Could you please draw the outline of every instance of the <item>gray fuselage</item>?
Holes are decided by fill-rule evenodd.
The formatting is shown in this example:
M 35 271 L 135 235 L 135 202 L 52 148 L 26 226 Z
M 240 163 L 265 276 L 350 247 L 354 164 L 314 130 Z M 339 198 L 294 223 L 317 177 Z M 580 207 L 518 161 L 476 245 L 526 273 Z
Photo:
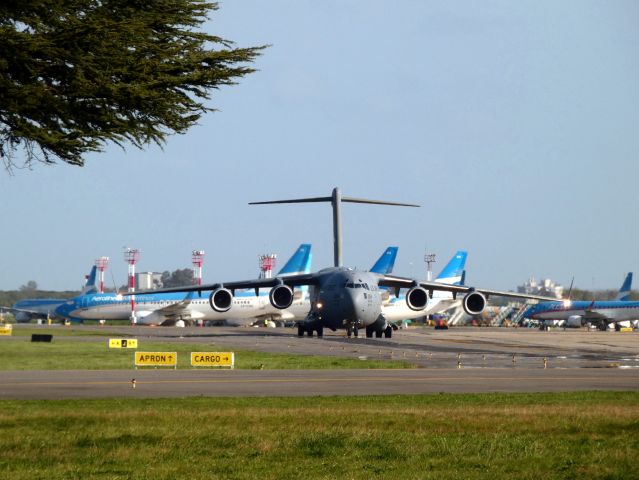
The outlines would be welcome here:
M 340 328 L 354 327 L 359 328 L 372 325 L 380 319 L 382 306 L 382 296 L 378 283 L 379 275 L 369 272 L 340 267 L 333 267 L 319 271 L 317 284 L 310 289 L 311 310 L 308 316 L 320 321 L 322 325 L 333 330 Z

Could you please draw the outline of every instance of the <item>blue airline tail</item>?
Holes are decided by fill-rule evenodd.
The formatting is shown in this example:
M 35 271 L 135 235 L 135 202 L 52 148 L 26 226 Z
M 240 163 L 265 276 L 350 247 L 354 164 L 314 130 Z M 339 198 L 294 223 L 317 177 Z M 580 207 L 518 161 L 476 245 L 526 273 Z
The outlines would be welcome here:
M 293 275 L 295 274 L 310 273 L 312 257 L 311 248 L 311 244 L 301 244 L 293 255 L 282 268 L 278 273 L 278 276 Z
M 388 247 L 369 271 L 380 274 L 388 274 L 392 273 L 398 249 L 398 247 Z
M 94 265 L 91 270 L 88 276 L 84 287 L 81 294 L 88 294 L 97 293 L 96 278 L 96 273 L 97 269 L 95 265 Z
M 632 281 L 632 276 L 633 276 L 632 272 L 629 272 L 626 277 L 617 295 L 616 300 L 621 301 L 629 301 L 630 297 Z
M 467 256 L 467 251 L 457 251 L 456 253 L 440 273 L 435 280 L 436 282 L 441 283 L 461 285 L 465 276 L 465 264 Z

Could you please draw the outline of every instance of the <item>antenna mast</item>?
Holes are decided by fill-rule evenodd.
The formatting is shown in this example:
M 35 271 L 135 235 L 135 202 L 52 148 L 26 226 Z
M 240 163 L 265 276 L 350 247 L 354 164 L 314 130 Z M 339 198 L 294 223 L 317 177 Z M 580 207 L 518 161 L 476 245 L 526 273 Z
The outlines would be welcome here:
M 139 260 L 140 252 L 139 250 L 130 248 L 125 248 L 124 253 L 124 259 L 128 264 L 128 289 L 129 293 L 135 292 L 135 266 L 138 260 Z M 137 323 L 137 318 L 135 312 L 135 296 L 131 294 L 131 324 L 134 325 Z
M 202 250 L 192 250 L 192 261 L 194 276 L 194 283 L 197 285 L 202 285 L 202 269 L 204 258 L 205 252 Z
M 276 262 L 277 254 L 264 254 L 258 256 L 260 271 L 259 278 L 272 278 L 272 273 Z
M 96 259 L 95 261 L 95 265 L 99 273 L 99 293 L 104 293 L 104 273 L 108 265 L 109 257 L 104 256 Z
M 432 281 L 432 266 L 435 262 L 436 260 L 435 259 L 436 255 L 431 253 L 432 254 L 425 254 L 424 259 L 424 260 L 427 265 L 427 280 L 428 282 Z

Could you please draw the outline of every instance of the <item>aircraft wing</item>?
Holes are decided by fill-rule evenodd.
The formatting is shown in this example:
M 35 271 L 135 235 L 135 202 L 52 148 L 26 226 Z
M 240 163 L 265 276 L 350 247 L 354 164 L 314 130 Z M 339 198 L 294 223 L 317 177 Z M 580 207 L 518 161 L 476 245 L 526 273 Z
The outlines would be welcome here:
M 254 289 L 271 288 L 279 284 L 284 284 L 291 287 L 317 284 L 317 274 L 306 274 L 290 275 L 278 277 L 219 283 L 214 284 L 194 285 L 133 292 L 124 293 L 125 296 L 155 293 L 198 292 L 201 296 L 201 292 L 215 290 L 219 288 L 225 288 L 232 291 L 244 289 Z
M 184 312 L 191 303 L 191 299 L 186 299 L 179 302 L 168 305 L 159 309 L 154 310 L 154 313 L 161 314 L 168 316 L 175 315 Z
M 584 321 L 607 321 L 611 322 L 616 320 L 595 310 L 587 309 L 582 317 Z
M 47 313 L 40 311 L 10 307 L 0 307 L 0 311 L 3 313 L 7 312 L 12 313 L 23 313 L 31 315 L 36 315 L 42 316 L 46 318 Z M 55 314 L 55 309 L 52 309 L 50 313 L 51 315 Z
M 397 291 L 402 288 L 410 288 L 419 286 L 429 291 L 429 294 L 435 291 L 447 291 L 455 294 L 464 294 L 472 292 L 477 292 L 481 293 L 487 297 L 496 296 L 528 300 L 551 301 L 557 301 L 557 297 L 550 297 L 495 290 L 470 287 L 465 285 L 456 285 L 433 282 L 417 281 L 409 278 L 386 275 L 381 275 L 378 284 L 380 286 L 393 288 Z

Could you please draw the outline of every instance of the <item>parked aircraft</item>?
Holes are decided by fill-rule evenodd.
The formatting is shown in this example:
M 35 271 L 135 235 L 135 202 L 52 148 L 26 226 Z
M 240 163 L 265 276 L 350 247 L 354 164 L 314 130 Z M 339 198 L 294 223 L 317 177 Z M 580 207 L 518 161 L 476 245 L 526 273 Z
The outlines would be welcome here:
M 468 314 L 479 314 L 485 308 L 487 297 L 493 295 L 544 300 L 550 300 L 546 297 L 432 282 L 424 282 L 409 278 L 358 270 L 342 266 L 341 202 L 417 207 L 419 205 L 344 197 L 336 187 L 331 196 L 250 203 L 262 204 L 331 202 L 333 211 L 334 267 L 326 268 L 314 273 L 252 280 L 227 282 L 208 285 L 179 287 L 161 290 L 165 292 L 200 292 L 211 289 L 209 301 L 212 308 L 219 312 L 226 312 L 232 307 L 236 290 L 242 289 L 269 289 L 269 301 L 275 308 L 284 309 L 289 308 L 294 299 L 293 288 L 301 286 L 310 286 L 310 309 L 305 320 L 298 325 L 298 335 L 303 336 L 305 332 L 311 337 L 315 332 L 322 337 L 324 328 L 332 329 L 345 328 L 348 334 L 357 336 L 359 328 L 365 328 L 367 336 L 378 335 L 392 336 L 392 327 L 382 314 L 382 287 L 389 287 L 398 297 L 402 287 L 408 290 L 405 296 L 408 307 L 416 311 L 424 311 L 434 291 L 450 291 L 454 298 L 459 294 L 464 294 L 462 305 Z
M 296 310 L 302 309 L 298 316 L 303 317 L 303 291 L 296 291 L 289 308 L 283 311 L 273 308 L 266 299 L 261 299 L 252 291 L 240 291 L 227 310 L 223 313 L 210 308 L 207 299 L 192 293 L 161 293 L 163 290 L 152 290 L 145 293 L 134 292 L 135 298 L 137 323 L 143 325 L 174 325 L 179 321 L 190 323 L 199 320 L 205 321 L 232 318 L 258 317 L 265 314 L 279 315 L 284 318 L 289 315 L 294 318 Z M 131 315 L 130 298 L 121 294 L 106 293 L 98 294 L 82 295 L 66 302 L 56 309 L 56 313 L 73 321 L 129 319 Z M 278 277 L 309 273 L 312 256 L 310 244 L 302 244 L 278 273 Z
M 267 292 L 261 291 L 259 295 L 263 303 L 265 309 L 267 304 L 271 313 L 258 316 L 254 316 L 247 319 L 225 319 L 225 324 L 233 326 L 238 326 L 254 324 L 260 324 L 261 321 L 270 322 L 277 324 L 288 321 L 299 321 L 304 319 L 310 308 L 310 302 L 308 292 L 308 287 L 299 287 L 304 293 L 303 303 L 296 306 L 294 312 L 285 317 L 277 313 L 281 310 L 274 309 L 269 302 Z M 391 273 L 393 269 L 395 261 L 397 255 L 398 247 L 389 246 L 382 254 L 374 264 L 369 271 L 382 274 Z M 284 310 L 284 312 L 289 312 L 291 308 Z
M 389 299 L 382 304 L 382 314 L 388 322 L 395 322 L 403 320 L 412 319 L 443 312 L 461 302 L 453 298 L 453 294 L 449 291 L 434 291 L 426 306 L 423 310 L 413 310 L 407 304 L 405 296 L 401 295 L 397 297 L 389 296 Z M 440 273 L 434 281 L 438 283 L 454 285 L 461 285 L 467 256 L 467 251 L 457 251 Z
M 546 324 L 575 328 L 579 328 L 588 324 L 594 325 L 598 328 L 604 330 L 611 324 L 615 324 L 619 322 L 631 322 L 639 319 L 639 302 L 629 301 L 632 281 L 632 271 L 626 277 L 615 300 L 603 301 L 573 301 L 569 300 L 541 302 L 528 308 L 523 316 L 530 319 L 542 320 Z
M 12 307 L 0 307 L 0 310 L 11 312 L 18 323 L 25 323 L 35 319 L 46 319 L 59 317 L 55 310 L 67 301 L 66 299 L 25 299 L 15 303 Z M 94 265 L 86 279 L 85 285 L 80 295 L 90 294 L 97 292 L 96 281 L 96 268 Z

